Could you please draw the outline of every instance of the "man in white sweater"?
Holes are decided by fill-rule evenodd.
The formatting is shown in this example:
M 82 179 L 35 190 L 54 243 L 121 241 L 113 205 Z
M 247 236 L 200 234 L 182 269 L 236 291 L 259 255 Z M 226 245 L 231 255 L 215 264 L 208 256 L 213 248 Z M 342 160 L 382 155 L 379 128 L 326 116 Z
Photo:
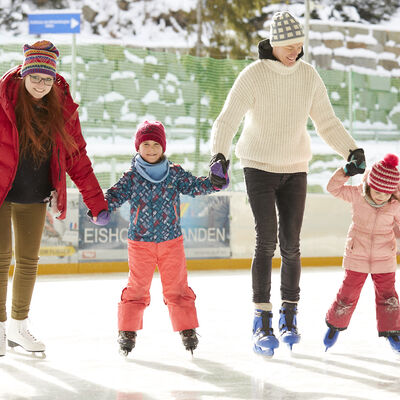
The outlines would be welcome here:
M 243 131 L 234 150 L 244 169 L 246 188 L 250 205 L 255 219 L 256 243 L 252 264 L 252 282 L 255 311 L 253 329 L 254 351 L 270 357 L 279 345 L 272 328 L 272 305 L 270 301 L 272 260 L 276 247 L 278 236 L 281 256 L 281 300 L 279 327 L 282 341 L 291 347 L 301 339 L 295 324 L 300 291 L 299 283 L 301 270 L 300 255 L 300 234 L 303 218 L 307 186 L 308 164 L 312 157 L 309 134 L 306 129 L 308 117 L 312 119 L 318 133 L 326 143 L 353 165 L 353 174 L 362 173 L 365 168 L 364 150 L 359 149 L 334 113 L 323 81 L 313 66 L 301 60 L 304 35 L 300 23 L 287 11 L 275 13 L 271 24 L 270 39 L 259 43 L 260 60 L 253 62 L 240 73 L 228 95 L 222 111 L 213 124 L 211 138 L 213 160 L 219 161 L 228 169 L 232 141 L 244 116 Z M 222 186 L 221 178 L 210 173 L 210 178 L 214 184 Z M 276 208 L 278 209 L 279 224 L 277 220 Z

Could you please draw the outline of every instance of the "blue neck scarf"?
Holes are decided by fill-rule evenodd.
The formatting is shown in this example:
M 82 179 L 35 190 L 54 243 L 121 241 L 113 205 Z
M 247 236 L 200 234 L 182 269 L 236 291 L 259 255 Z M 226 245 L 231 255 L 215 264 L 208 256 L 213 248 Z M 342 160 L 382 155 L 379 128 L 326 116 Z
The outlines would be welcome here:
M 157 183 L 161 182 L 166 179 L 169 174 L 169 163 L 167 158 L 165 157 L 159 162 L 155 164 L 147 163 L 139 154 L 133 158 L 133 163 L 136 169 L 141 176 L 147 180 L 153 183 Z

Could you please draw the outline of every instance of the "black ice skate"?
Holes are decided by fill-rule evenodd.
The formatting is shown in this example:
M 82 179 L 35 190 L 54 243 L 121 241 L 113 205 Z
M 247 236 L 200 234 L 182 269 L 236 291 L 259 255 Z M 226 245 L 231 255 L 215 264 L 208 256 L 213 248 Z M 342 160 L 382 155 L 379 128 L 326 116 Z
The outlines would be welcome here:
M 132 350 L 135 346 L 136 338 L 137 335 L 135 331 L 119 331 L 118 342 L 120 346 L 120 354 L 126 357 Z
M 195 350 L 198 344 L 198 340 L 197 335 L 195 329 L 185 329 L 187 330 L 180 331 L 181 338 L 184 346 L 185 346 L 186 350 L 191 351 L 191 352 L 193 356 L 193 350 Z

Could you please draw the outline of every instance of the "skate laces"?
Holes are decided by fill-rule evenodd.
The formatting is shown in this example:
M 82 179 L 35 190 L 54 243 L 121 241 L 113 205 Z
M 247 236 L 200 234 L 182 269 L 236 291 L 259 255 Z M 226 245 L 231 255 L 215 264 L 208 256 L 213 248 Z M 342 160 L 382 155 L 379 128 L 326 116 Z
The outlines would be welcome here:
M 179 332 L 181 336 L 182 342 L 183 342 L 185 346 L 197 346 L 198 340 L 197 335 L 198 337 L 198 334 L 195 329 L 187 329 Z
M 198 340 L 197 335 L 198 335 L 195 329 L 187 329 L 179 332 L 182 340 L 182 342 L 186 349 L 192 351 L 197 348 Z
M 26 336 L 29 336 L 32 340 L 32 341 L 36 342 L 40 341 L 28 330 L 30 329 L 27 328 L 20 330 L 20 334 L 26 334 Z
M 187 329 L 180 332 L 180 333 L 183 337 L 188 338 L 195 338 L 197 333 L 196 332 L 194 329 Z
M 137 336 L 136 331 L 120 331 L 120 336 L 124 338 L 125 339 L 134 340 L 136 337 Z
M 25 320 L 19 327 L 18 331 L 23 337 L 24 335 L 30 337 L 30 339 L 34 342 L 39 342 L 39 341 L 30 331 L 27 326 L 27 324 Z
M 281 325 L 280 330 L 286 329 L 295 333 L 297 333 L 297 327 L 295 324 L 295 317 L 297 313 L 296 306 L 295 304 L 288 303 L 284 303 L 279 311 L 279 312 L 285 316 L 284 321 L 286 322 Z
M 261 327 L 257 329 L 257 333 L 259 333 L 261 331 L 265 333 L 265 335 L 269 336 L 274 335 L 273 330 L 273 329 L 270 325 L 270 319 L 272 316 L 270 312 L 264 312 L 264 311 L 261 313 L 262 325 Z

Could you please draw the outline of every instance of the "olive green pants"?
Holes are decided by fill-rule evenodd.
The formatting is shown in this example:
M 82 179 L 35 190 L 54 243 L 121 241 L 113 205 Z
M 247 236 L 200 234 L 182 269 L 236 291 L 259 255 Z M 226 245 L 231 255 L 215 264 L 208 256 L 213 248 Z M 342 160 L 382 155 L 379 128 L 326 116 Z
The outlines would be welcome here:
M 13 228 L 15 243 L 14 249 L 15 259 L 15 263 L 13 283 L 11 317 L 18 320 L 22 320 L 28 317 L 33 290 L 36 280 L 41 239 L 44 227 L 47 203 L 24 204 L 4 202 L 0 208 L 0 322 L 4 322 L 7 318 L 6 307 L 7 291 L 9 271 L 12 257 L 12 234 L 11 223 Z

